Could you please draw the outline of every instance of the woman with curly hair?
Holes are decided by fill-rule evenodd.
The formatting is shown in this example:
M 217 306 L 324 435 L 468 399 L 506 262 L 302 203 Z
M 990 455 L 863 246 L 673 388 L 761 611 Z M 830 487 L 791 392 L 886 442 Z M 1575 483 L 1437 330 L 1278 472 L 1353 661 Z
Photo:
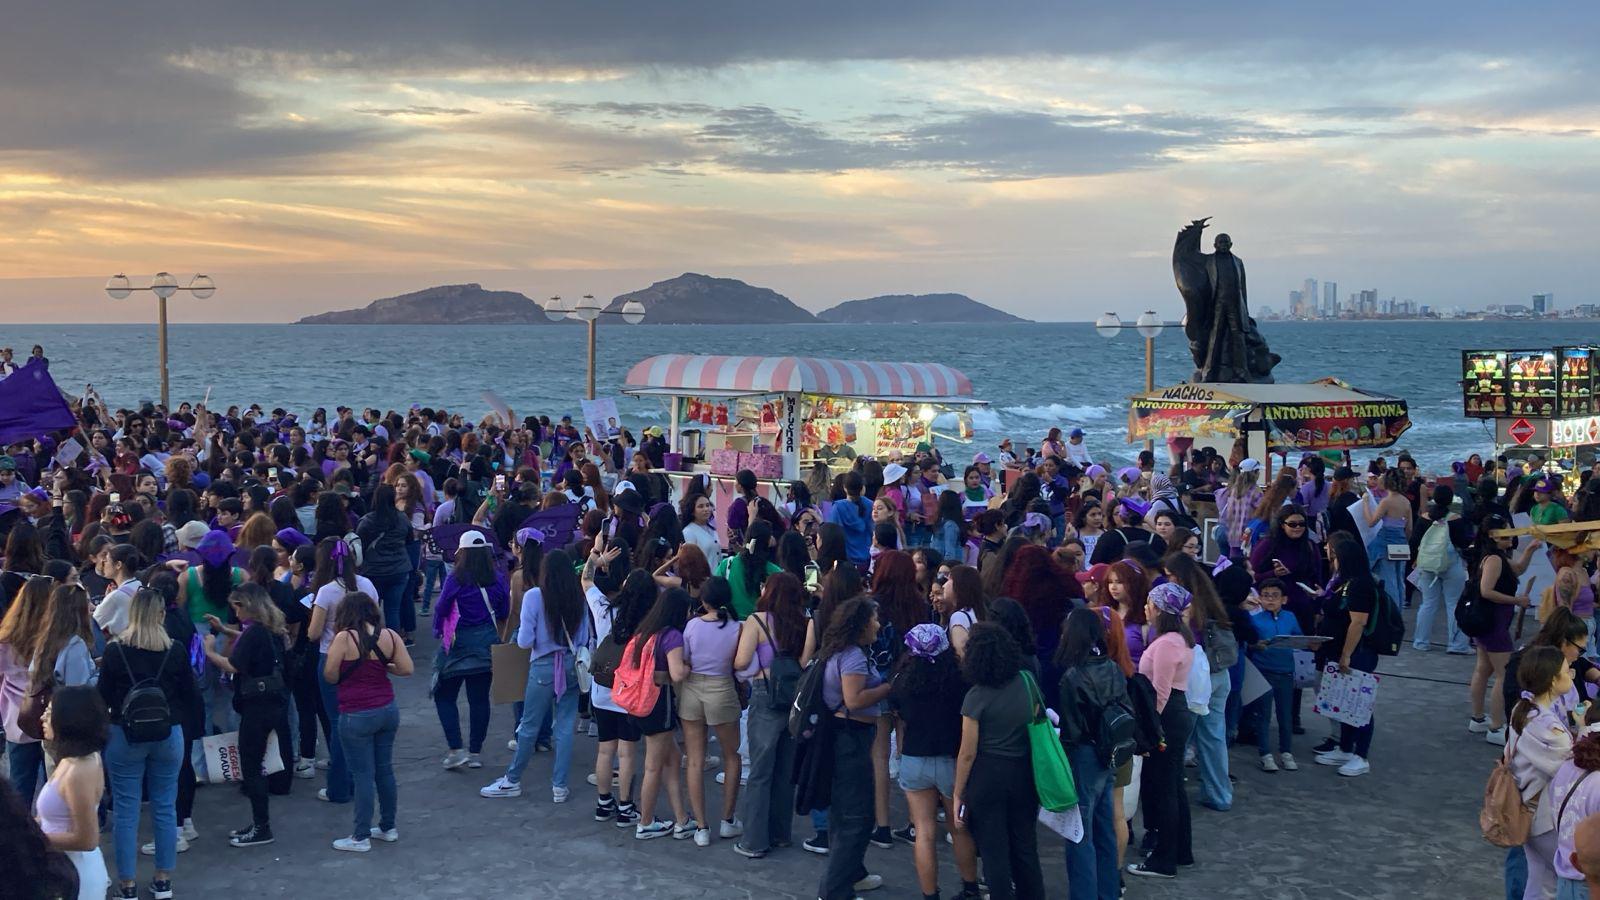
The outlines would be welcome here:
M 902 642 L 907 652 L 901 655 L 893 670 L 889 702 L 902 723 L 903 744 L 898 782 L 907 800 L 914 832 L 914 855 L 919 887 L 925 896 L 938 896 L 936 847 L 938 835 L 936 812 L 943 807 L 947 821 L 956 821 L 959 812 L 954 802 L 955 757 L 961 741 L 961 707 L 966 690 L 955 654 L 942 628 L 932 624 L 918 624 L 906 633 Z M 956 900 L 976 900 L 979 896 L 975 849 L 967 830 L 952 831 L 957 867 L 964 886 Z
M 1554 868 L 1557 900 L 1584 900 L 1589 896 L 1584 874 L 1573 865 L 1575 834 L 1578 823 L 1600 811 L 1600 778 L 1589 778 L 1591 774 L 1600 770 L 1600 704 L 1590 704 L 1579 735 L 1573 743 L 1570 758 L 1563 763 L 1551 780 L 1546 793 L 1547 803 L 1559 812 L 1559 820 L 1554 823 L 1555 839 Z
M 864 597 L 857 597 L 840 604 L 823 635 L 818 654 L 819 664 L 823 666 L 823 701 L 833 716 L 824 732 L 832 754 L 829 861 L 817 893 L 822 900 L 844 900 L 881 885 L 881 877 L 868 874 L 864 864 L 865 852 L 874 830 L 874 772 L 871 751 L 883 702 L 891 689 L 865 651 L 877 637 L 880 627 L 876 603 Z
M 984 864 L 984 873 L 992 900 L 1043 900 L 1045 892 L 1037 847 L 1037 795 L 1033 775 L 1028 727 L 1039 709 L 1036 690 L 1021 668 L 1021 649 L 1005 629 L 993 622 L 979 622 L 972 627 L 960 668 L 970 687 L 961 703 L 962 729 L 955 769 L 953 804 L 959 814 L 950 823 L 956 830 L 970 830 Z

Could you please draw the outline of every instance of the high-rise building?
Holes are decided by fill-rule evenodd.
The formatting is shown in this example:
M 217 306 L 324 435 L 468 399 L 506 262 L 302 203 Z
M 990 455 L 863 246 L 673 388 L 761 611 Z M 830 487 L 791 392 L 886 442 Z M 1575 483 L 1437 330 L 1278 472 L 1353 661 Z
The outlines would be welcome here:
M 1532 307 L 1534 315 L 1538 316 L 1542 316 L 1554 311 L 1554 301 L 1553 294 L 1549 293 L 1537 293 L 1532 295 Z
M 1335 317 L 1339 314 L 1338 303 L 1338 286 L 1336 282 L 1326 280 L 1323 284 L 1323 315 L 1327 317 Z
M 1359 311 L 1361 315 L 1369 317 L 1377 316 L 1379 309 L 1379 304 L 1376 289 L 1368 289 L 1360 291 L 1360 298 Z
M 1302 293 L 1302 302 L 1306 309 L 1305 316 L 1310 317 L 1315 317 L 1318 300 L 1318 281 L 1314 278 L 1306 278 L 1303 284 Z

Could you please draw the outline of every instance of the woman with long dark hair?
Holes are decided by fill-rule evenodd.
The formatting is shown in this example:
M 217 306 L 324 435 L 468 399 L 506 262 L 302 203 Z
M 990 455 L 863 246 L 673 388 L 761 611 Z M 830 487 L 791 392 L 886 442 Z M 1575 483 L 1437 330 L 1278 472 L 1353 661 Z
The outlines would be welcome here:
M 954 805 L 958 814 L 950 823 L 954 828 L 971 830 L 982 864 L 992 900 L 1043 900 L 1045 893 L 1037 846 L 1037 794 L 1033 774 L 1028 726 L 1043 709 L 1030 678 L 1021 667 L 1021 649 L 1007 631 L 991 621 L 973 624 L 960 669 L 969 687 L 961 704 L 962 729 L 954 776 Z
M 109 739 L 110 725 L 105 702 L 91 685 L 57 686 L 41 719 L 44 741 L 56 763 L 52 775 L 39 794 L 35 806 L 38 821 L 46 839 L 45 847 L 32 848 L 42 862 L 44 848 L 64 852 L 78 875 L 78 900 L 103 900 L 111 883 L 100 847 L 98 809 L 105 789 L 105 772 L 101 756 Z M 7 877 L 23 888 L 45 886 L 39 874 L 7 866 Z M 39 893 L 25 896 L 52 897 L 56 894 Z M 15 836 L 7 835 L 0 844 Z
M 635 840 L 647 840 L 671 835 L 676 839 L 690 839 L 698 828 L 686 808 L 680 763 L 682 756 L 673 737 L 678 723 L 676 686 L 686 680 L 689 670 L 684 654 L 683 631 L 696 604 L 689 594 L 680 588 L 671 588 L 661 594 L 623 651 L 637 665 L 645 652 L 653 652 L 655 675 L 659 688 L 656 706 L 644 717 L 634 717 L 634 723 L 645 737 L 646 751 L 645 769 L 638 806 L 639 819 L 635 827 Z M 658 820 L 654 813 L 656 800 L 664 782 L 674 817 L 673 821 Z
M 374 584 L 387 628 L 400 633 L 408 645 L 412 644 L 406 624 L 407 588 L 414 567 L 408 549 L 412 533 L 411 517 L 400 508 L 401 501 L 393 483 L 380 483 L 374 491 L 370 511 L 358 522 L 355 530 L 361 542 L 362 550 L 361 570 Z M 414 609 L 409 617 L 414 620 Z
M 1382 480 L 1382 489 L 1372 491 L 1364 512 L 1366 524 L 1373 529 L 1366 548 L 1373 575 L 1384 585 L 1390 598 L 1397 603 L 1404 603 L 1407 595 L 1405 577 L 1408 559 L 1390 559 L 1389 548 L 1410 543 L 1413 512 L 1405 492 L 1408 486 L 1400 468 L 1393 468 L 1384 473 Z
M 825 577 L 837 567 L 850 564 L 847 541 L 843 528 L 835 522 L 825 522 L 818 527 L 814 540 L 816 551 L 814 557 L 820 573 L 820 577 Z
M 377 591 L 370 580 L 356 572 L 356 563 L 352 549 L 343 539 L 329 537 L 317 544 L 315 571 L 309 586 L 313 601 L 307 628 L 307 634 L 318 642 L 317 672 L 325 670 L 329 649 L 336 634 L 335 624 L 338 605 L 347 594 L 360 593 L 376 598 Z M 351 776 L 340 739 L 337 685 L 317 677 L 322 709 L 327 719 L 328 766 L 326 787 L 319 790 L 319 798 L 336 803 L 350 802 L 353 790 Z M 309 760 L 305 756 L 297 765 L 297 771 Z M 302 750 L 306 749 L 302 732 Z
M 488 730 L 490 715 L 491 647 L 498 642 L 499 623 L 509 618 L 509 594 L 506 578 L 495 563 L 494 552 L 482 532 L 470 531 L 463 533 L 453 567 L 446 576 L 433 615 L 433 634 L 441 641 L 434 665 L 434 701 L 448 749 L 442 763 L 445 769 L 481 768 L 480 754 Z M 469 731 L 467 745 L 463 747 L 457 699 L 461 687 L 465 686 L 469 709 Z
M 829 861 L 817 893 L 822 900 L 840 900 L 881 885 L 882 878 L 868 873 L 864 864 L 865 852 L 874 830 L 874 777 L 871 749 L 883 702 L 891 689 L 865 651 L 877 638 L 879 623 L 876 604 L 862 596 L 840 604 L 823 634 L 816 659 L 823 668 L 822 699 L 832 715 L 822 733 L 830 745 L 821 752 L 832 752 L 832 783 L 829 816 Z
M 781 570 L 772 562 L 773 550 L 773 529 L 765 519 L 755 519 L 745 531 L 741 547 L 736 555 L 726 558 L 715 570 L 715 574 L 728 580 L 732 593 L 732 608 L 736 617 L 741 620 L 752 611 L 766 577 Z
M 1518 590 L 1519 579 L 1531 562 L 1533 553 L 1540 543 L 1537 539 L 1530 539 L 1515 560 L 1511 554 L 1519 539 L 1508 536 L 1495 536 L 1492 532 L 1511 528 L 1509 520 L 1491 515 L 1481 523 L 1469 567 L 1469 579 L 1476 586 L 1479 596 L 1493 604 L 1493 625 L 1487 634 L 1477 639 L 1477 661 L 1469 686 L 1472 715 L 1467 728 L 1474 733 L 1485 733 L 1487 742 L 1503 746 L 1506 742 L 1505 721 L 1506 711 L 1498 696 L 1491 698 L 1486 719 L 1484 698 L 1491 675 L 1498 684 L 1510 655 L 1515 648 L 1510 628 L 1518 609 L 1529 607 L 1534 578 Z
M 1058 687 L 1061 742 L 1067 754 L 1078 796 L 1084 831 L 1083 840 L 1066 843 L 1069 900 L 1095 900 L 1120 897 L 1119 846 L 1115 808 L 1115 769 L 1125 761 L 1102 754 L 1097 741 L 1107 714 L 1128 706 L 1127 678 L 1106 647 L 1106 627 L 1098 611 L 1080 608 L 1067 615 L 1055 660 L 1062 674 Z
M 1189 802 L 1184 781 L 1183 757 L 1194 722 L 1185 691 L 1193 661 L 1194 638 L 1184 619 L 1193 597 L 1183 586 L 1170 582 L 1151 587 L 1146 602 L 1146 614 L 1154 637 L 1141 655 L 1138 671 L 1153 684 L 1163 731 L 1163 746 L 1148 757 L 1143 767 L 1140 793 L 1148 832 L 1154 832 L 1153 845 L 1145 859 L 1126 868 L 1131 875 L 1173 878 L 1179 866 L 1193 865 Z
M 776 844 L 787 844 L 791 838 L 795 796 L 788 774 L 793 768 L 795 745 L 787 729 L 788 712 L 793 700 L 807 629 L 805 595 L 800 578 L 786 571 L 768 577 L 754 612 L 743 621 L 733 667 L 751 684 L 747 736 L 750 766 L 747 784 L 742 792 L 744 837 L 733 849 L 748 858 L 761 858 Z
M 919 887 L 925 896 L 938 896 L 936 847 L 938 839 L 937 812 L 942 808 L 949 823 L 957 820 L 960 813 L 954 802 L 955 757 L 961 742 L 961 707 L 966 691 L 955 653 L 943 629 L 936 624 L 918 624 L 905 633 L 902 642 L 907 649 L 894 665 L 889 703 L 899 717 L 903 739 L 898 782 L 905 795 L 914 831 L 914 855 Z M 964 886 L 956 900 L 977 900 L 981 895 L 977 883 L 976 855 L 970 834 L 964 829 L 952 830 L 956 866 Z
M 518 645 L 530 651 L 530 667 L 523 708 L 517 731 L 518 747 L 505 775 L 479 791 L 483 797 L 516 797 L 522 794 L 521 776 L 533 754 L 536 736 L 547 710 L 551 713 L 555 759 L 551 779 L 553 802 L 564 803 L 571 797 L 567 782 L 569 772 L 579 694 L 575 668 L 576 648 L 592 646 L 586 603 L 571 555 L 557 549 L 545 557 L 540 585 L 530 590 L 524 598 L 517 638 Z
M 712 524 L 715 507 L 711 499 L 703 494 L 689 494 L 680 501 L 680 517 L 684 541 L 698 546 L 713 566 L 721 561 L 722 549 L 718 535 Z
M 1061 626 L 1067 614 L 1084 601 L 1083 590 L 1076 578 L 1057 562 L 1046 548 L 1032 544 L 1019 547 L 1003 579 L 1000 595 L 1014 599 L 1026 612 L 1036 642 L 1034 647 L 1023 649 L 1036 655 L 1041 665 L 1040 685 L 1048 705 L 1054 708 L 1055 690 L 1060 674 L 1053 661 L 1055 651 L 1060 642 Z
M 1197 643 L 1202 646 L 1207 656 L 1213 693 L 1208 697 L 1194 699 L 1205 704 L 1210 712 L 1196 718 L 1191 740 L 1199 766 L 1200 804 L 1217 811 L 1225 811 L 1231 808 L 1233 793 L 1229 772 L 1226 729 L 1226 707 L 1232 687 L 1231 669 L 1237 664 L 1240 654 L 1231 619 L 1207 570 L 1182 552 L 1172 552 L 1161 563 L 1169 579 L 1189 591 L 1192 599 L 1186 618 Z M 1282 753 L 1294 765 L 1286 747 Z
M 948 577 L 940 589 L 936 579 L 936 602 L 952 646 L 960 658 L 963 654 L 970 631 L 975 624 L 989 618 L 987 596 L 984 592 L 978 570 L 970 566 L 957 565 L 951 567 Z
M 1271 519 L 1271 527 L 1265 537 L 1252 543 L 1250 554 L 1250 567 L 1255 576 L 1257 587 L 1268 578 L 1277 578 L 1286 585 L 1286 606 L 1296 617 L 1303 631 L 1310 634 L 1315 624 L 1316 604 L 1314 598 L 1300 585 L 1320 585 L 1324 581 L 1317 546 L 1310 538 L 1310 530 L 1314 522 L 1306 508 L 1295 503 L 1276 507 Z
M 615 820 L 616 828 L 627 828 L 637 824 L 638 814 L 633 798 L 633 777 L 638 763 L 636 749 L 642 735 L 631 718 L 612 698 L 610 688 L 597 679 L 591 687 L 591 709 L 596 724 L 597 750 L 593 774 L 598 792 L 595 821 Z M 637 567 L 627 574 L 613 596 L 609 598 L 594 584 L 598 571 L 609 566 L 604 553 L 593 552 L 586 561 L 583 576 L 586 600 L 597 635 L 596 646 L 609 639 L 618 647 L 625 647 L 654 603 L 658 590 L 649 573 Z M 618 793 L 612 796 L 613 785 Z
M 711 835 L 704 797 L 704 776 L 708 730 L 713 731 L 723 751 L 724 781 L 723 807 L 719 823 L 720 838 L 727 839 L 742 835 L 742 826 L 734 815 L 737 803 L 739 774 L 741 769 L 739 724 L 741 707 L 734 677 L 736 652 L 741 628 L 733 614 L 731 589 L 725 579 L 713 577 L 706 585 L 694 614 L 684 626 L 684 657 L 690 669 L 679 687 L 679 716 L 683 731 L 689 804 L 697 827 L 692 838 L 697 846 L 709 846 Z
M 368 852 L 372 838 L 392 843 L 400 838 L 396 827 L 397 789 L 391 757 L 400 720 L 390 676 L 410 676 L 415 668 L 399 634 L 384 626 L 376 601 L 360 591 L 345 595 L 339 602 L 335 621 L 336 632 L 323 667 L 323 680 L 336 687 L 340 741 L 347 754 L 355 799 L 353 826 L 350 836 L 333 841 L 334 850 Z M 374 804 L 378 809 L 378 825 L 372 826 Z
M 1318 647 L 1316 660 L 1319 668 L 1329 662 L 1337 662 L 1342 672 L 1376 670 L 1377 652 L 1364 637 L 1368 619 L 1377 612 L 1378 589 L 1359 538 L 1341 533 L 1328 540 L 1327 549 L 1332 577 L 1324 593 L 1323 615 L 1318 633 L 1332 638 Z M 1370 769 L 1368 758 L 1376 717 L 1365 726 L 1357 727 L 1341 723 L 1338 747 L 1318 754 L 1315 760 L 1318 764 L 1339 767 L 1339 774 L 1351 777 L 1366 774 Z
M 1574 685 L 1573 672 L 1559 647 L 1530 647 L 1522 656 L 1516 675 L 1523 691 L 1507 719 L 1514 734 L 1506 757 L 1524 803 L 1535 806 L 1524 848 L 1528 874 L 1524 898 L 1554 897 L 1557 877 L 1554 867 L 1556 846 L 1557 808 L 1551 804 L 1548 789 L 1563 764 L 1572 759 L 1574 736 L 1569 724 L 1569 710 L 1562 698 L 1569 695 Z

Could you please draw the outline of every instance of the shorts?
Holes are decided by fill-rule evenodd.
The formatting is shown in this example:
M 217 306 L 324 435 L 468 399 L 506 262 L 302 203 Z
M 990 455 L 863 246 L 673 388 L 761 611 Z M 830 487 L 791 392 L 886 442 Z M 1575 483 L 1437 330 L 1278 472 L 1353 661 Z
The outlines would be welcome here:
M 1114 784 L 1113 786 L 1118 789 L 1126 787 L 1133 783 L 1133 759 L 1131 758 L 1116 770 Z
M 672 685 L 660 685 L 657 702 L 650 713 L 643 717 L 629 716 L 631 721 L 642 735 L 647 736 L 671 732 L 676 728 L 678 723 L 677 704 Z
M 729 676 L 716 676 L 691 673 L 680 687 L 678 718 L 704 722 L 710 726 L 730 724 L 739 721 L 741 709 L 733 678 Z
M 593 715 L 596 725 L 598 741 L 602 743 L 611 741 L 636 742 L 640 739 L 641 733 L 635 719 L 624 713 L 618 712 L 596 706 L 593 710 Z
M 898 781 L 903 791 L 938 790 L 940 797 L 953 797 L 955 762 L 953 757 L 930 757 L 902 755 L 900 763 Z

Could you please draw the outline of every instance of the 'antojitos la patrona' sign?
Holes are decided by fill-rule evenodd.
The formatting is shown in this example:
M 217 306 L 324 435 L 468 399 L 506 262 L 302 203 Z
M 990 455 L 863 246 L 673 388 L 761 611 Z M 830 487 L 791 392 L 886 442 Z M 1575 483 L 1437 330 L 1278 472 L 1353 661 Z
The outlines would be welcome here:
M 1411 426 L 1407 404 L 1401 399 L 1357 390 L 1331 379 L 1301 385 L 1183 384 L 1136 396 L 1130 399 L 1128 438 L 1132 441 L 1172 437 L 1211 438 L 1237 437 L 1257 424 L 1267 433 L 1269 445 L 1275 449 L 1334 450 L 1388 447 Z

